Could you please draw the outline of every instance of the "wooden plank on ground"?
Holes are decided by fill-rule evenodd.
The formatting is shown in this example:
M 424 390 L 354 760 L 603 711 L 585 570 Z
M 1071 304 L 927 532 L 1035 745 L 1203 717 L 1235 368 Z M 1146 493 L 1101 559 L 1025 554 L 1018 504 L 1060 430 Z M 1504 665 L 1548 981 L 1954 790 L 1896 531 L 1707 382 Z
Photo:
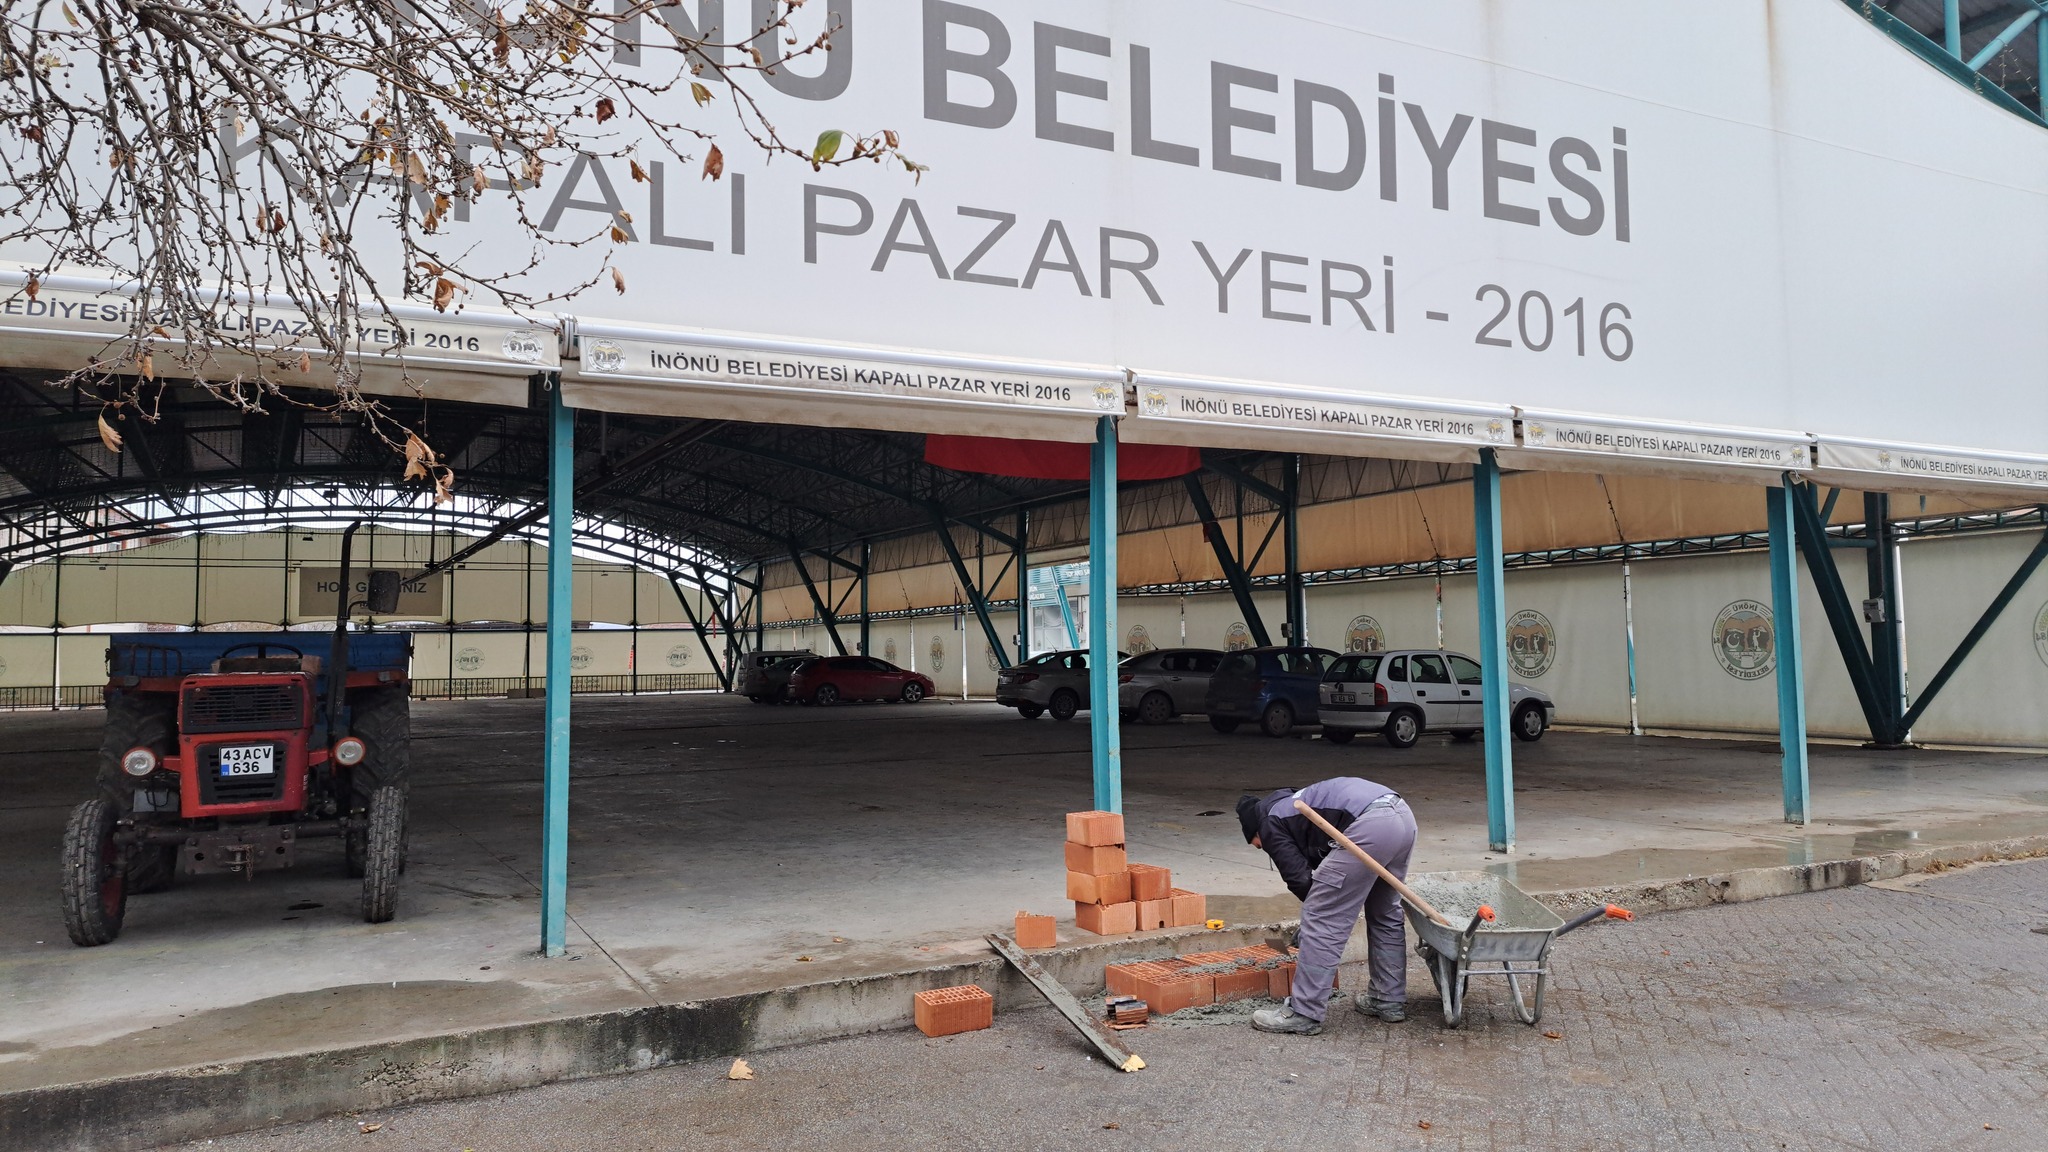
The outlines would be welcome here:
M 1145 1061 L 1127 1048 L 1100 1023 L 1093 1018 L 1073 996 L 1009 938 L 999 934 L 990 934 L 986 938 L 993 948 L 1034 985 L 1053 1007 L 1074 1024 L 1111 1065 L 1121 1071 L 1132 1072 L 1145 1068 Z

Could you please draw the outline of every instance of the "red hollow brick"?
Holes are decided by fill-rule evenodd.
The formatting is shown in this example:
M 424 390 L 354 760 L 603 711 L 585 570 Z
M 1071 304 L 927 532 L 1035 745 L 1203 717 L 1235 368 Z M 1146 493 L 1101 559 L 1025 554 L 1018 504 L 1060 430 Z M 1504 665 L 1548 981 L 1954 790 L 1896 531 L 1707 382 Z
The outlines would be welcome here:
M 1275 1000 L 1287 999 L 1291 994 L 1291 984 L 1295 967 L 1294 962 L 1288 961 L 1266 971 L 1268 982 L 1268 995 Z
M 1086 846 L 1121 846 L 1126 842 L 1123 816 L 1117 813 L 1102 811 L 1086 811 L 1066 814 L 1067 838 L 1069 842 Z
M 1153 901 L 1169 899 L 1172 890 L 1170 869 L 1145 864 L 1131 863 L 1128 867 L 1133 887 L 1133 898 L 1140 901 Z
M 914 997 L 914 1021 L 919 1030 L 931 1038 L 992 1027 L 993 997 L 985 990 L 973 984 L 918 992 Z
M 1129 902 L 1105 905 L 1075 903 L 1075 915 L 1077 926 L 1087 931 L 1101 935 L 1124 934 L 1136 931 L 1136 904 Z
M 1267 995 L 1270 982 L 1266 972 L 1254 967 L 1243 967 L 1231 972 L 1213 975 L 1214 1001 L 1220 1003 Z
M 1136 900 L 1136 920 L 1137 930 L 1143 931 L 1171 927 L 1171 917 L 1172 902 L 1168 900 Z
M 1204 924 L 1206 917 L 1206 899 L 1203 894 L 1177 889 L 1173 889 L 1169 895 L 1172 902 L 1171 927 L 1189 927 Z
M 1166 1015 L 1192 1007 L 1204 1006 L 1214 1002 L 1214 982 L 1211 976 L 1190 974 L 1182 967 L 1169 963 L 1152 962 L 1131 965 L 1126 981 L 1133 990 L 1128 993 L 1146 1001 L 1155 1015 Z
M 1125 903 L 1132 899 L 1129 872 L 1119 872 L 1104 876 L 1096 876 L 1078 872 L 1067 872 L 1067 899 L 1080 903 L 1105 904 Z
M 1104 846 L 1090 846 L 1067 841 L 1065 845 L 1065 858 L 1067 871 L 1100 876 L 1126 872 L 1128 868 L 1126 852 L 1122 845 Z
M 1035 915 L 1020 910 L 1015 917 L 1015 940 L 1019 947 L 1029 949 L 1052 948 L 1057 943 L 1056 919 L 1049 915 Z

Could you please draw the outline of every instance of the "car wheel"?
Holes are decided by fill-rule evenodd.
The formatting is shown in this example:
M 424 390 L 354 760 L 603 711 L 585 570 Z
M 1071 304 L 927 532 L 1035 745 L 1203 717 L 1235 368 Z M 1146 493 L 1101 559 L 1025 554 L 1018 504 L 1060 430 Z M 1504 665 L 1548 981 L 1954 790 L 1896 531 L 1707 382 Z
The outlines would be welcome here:
M 1322 733 L 1323 738 L 1330 743 L 1340 745 L 1349 744 L 1354 738 L 1356 733 L 1352 730 L 1348 729 L 1333 728 L 1325 726 Z
M 1270 737 L 1279 738 L 1287 736 L 1294 729 L 1295 717 L 1293 707 L 1284 701 L 1279 701 L 1270 705 L 1261 716 L 1260 724 L 1262 732 Z
M 1163 692 L 1153 692 L 1146 695 L 1140 702 L 1137 709 L 1137 717 L 1140 722 L 1149 725 L 1163 724 L 1172 718 L 1173 711 L 1170 699 Z
M 924 698 L 924 691 L 920 685 L 914 682 L 905 684 L 901 692 L 900 698 L 903 703 L 912 704 L 919 702 Z
M 1045 711 L 1044 706 L 1033 703 L 1027 703 L 1016 706 L 1020 716 L 1028 720 L 1040 717 Z
M 1050 711 L 1053 718 L 1059 721 L 1069 721 L 1079 711 L 1079 697 L 1070 690 L 1062 689 L 1053 696 L 1050 702 Z
M 1547 727 L 1543 710 L 1539 705 L 1531 704 L 1524 706 L 1514 714 L 1512 726 L 1515 737 L 1524 742 L 1534 742 L 1542 737 Z
M 1468 743 L 1474 740 L 1476 733 L 1472 730 L 1466 729 L 1464 730 L 1457 730 L 1450 733 L 1453 740 L 1460 743 Z
M 1239 725 L 1239 721 L 1235 719 L 1212 715 L 1208 718 L 1211 728 L 1219 733 L 1228 734 L 1235 732 Z
M 1417 742 L 1421 729 L 1420 719 L 1414 711 L 1409 709 L 1401 709 L 1393 714 L 1386 723 L 1383 734 L 1388 744 L 1396 748 L 1410 748 Z
M 840 697 L 840 693 L 836 686 L 826 683 L 815 690 L 812 697 L 812 702 L 820 706 L 830 706 L 837 703 Z

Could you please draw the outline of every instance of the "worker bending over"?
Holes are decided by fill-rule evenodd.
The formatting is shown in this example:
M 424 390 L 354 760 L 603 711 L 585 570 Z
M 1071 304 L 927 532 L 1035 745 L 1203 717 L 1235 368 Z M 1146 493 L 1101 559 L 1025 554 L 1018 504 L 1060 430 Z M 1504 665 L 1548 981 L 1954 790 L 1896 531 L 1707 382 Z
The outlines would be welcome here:
M 1281 789 L 1263 797 L 1244 795 L 1236 806 L 1247 842 L 1270 855 L 1287 887 L 1302 901 L 1298 950 L 1290 997 L 1280 1008 L 1256 1011 L 1252 1025 L 1262 1031 L 1314 1035 L 1323 1030 L 1327 1007 L 1335 985 L 1338 964 L 1362 909 L 1367 921 L 1371 978 L 1368 992 L 1355 996 L 1356 1010 L 1393 1024 L 1405 1020 L 1406 978 L 1405 933 L 1399 895 L 1358 860 L 1343 850 L 1293 806 L 1299 798 L 1397 877 L 1405 878 L 1417 828 L 1409 806 L 1391 788 L 1356 777 L 1340 777 L 1316 783 L 1298 791 Z

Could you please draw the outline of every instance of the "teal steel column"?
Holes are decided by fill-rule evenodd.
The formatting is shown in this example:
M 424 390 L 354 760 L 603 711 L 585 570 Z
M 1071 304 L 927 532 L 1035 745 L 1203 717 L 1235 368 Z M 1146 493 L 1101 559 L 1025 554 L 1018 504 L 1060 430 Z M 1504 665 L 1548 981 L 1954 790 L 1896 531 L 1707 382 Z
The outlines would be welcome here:
M 565 953 L 570 741 L 573 498 L 574 414 L 564 403 L 559 377 L 550 390 L 551 410 L 548 491 L 547 631 L 542 870 L 542 945 L 544 954 L 553 958 Z
M 1020 509 L 1017 514 L 1018 523 L 1015 550 L 1015 562 L 1017 597 L 1017 626 L 1015 636 L 1018 665 L 1027 661 L 1032 657 L 1031 638 L 1030 585 L 1028 560 L 1029 519 L 1027 510 Z
M 1776 662 L 1784 812 L 1786 822 L 1805 826 L 1810 820 L 1806 704 L 1803 674 L 1797 567 L 1796 523 L 1791 501 L 1796 498 L 1788 476 L 1786 485 L 1767 489 L 1774 643 Z
M 1944 0 L 1944 49 L 1953 57 L 1961 60 L 1962 44 L 1962 25 L 1960 7 L 1960 0 Z
M 1117 431 L 1114 417 L 1105 416 L 1098 419 L 1096 440 L 1091 455 L 1089 516 L 1090 547 L 1089 649 L 1090 724 L 1095 810 L 1122 812 L 1122 793 L 1118 696 L 1117 553 Z
M 1504 553 L 1502 536 L 1500 472 L 1493 449 L 1482 449 L 1473 477 L 1483 722 L 1489 843 L 1492 852 L 1513 851 L 1514 827 L 1511 739 L 1508 724 L 1507 646 L 1504 613 Z

